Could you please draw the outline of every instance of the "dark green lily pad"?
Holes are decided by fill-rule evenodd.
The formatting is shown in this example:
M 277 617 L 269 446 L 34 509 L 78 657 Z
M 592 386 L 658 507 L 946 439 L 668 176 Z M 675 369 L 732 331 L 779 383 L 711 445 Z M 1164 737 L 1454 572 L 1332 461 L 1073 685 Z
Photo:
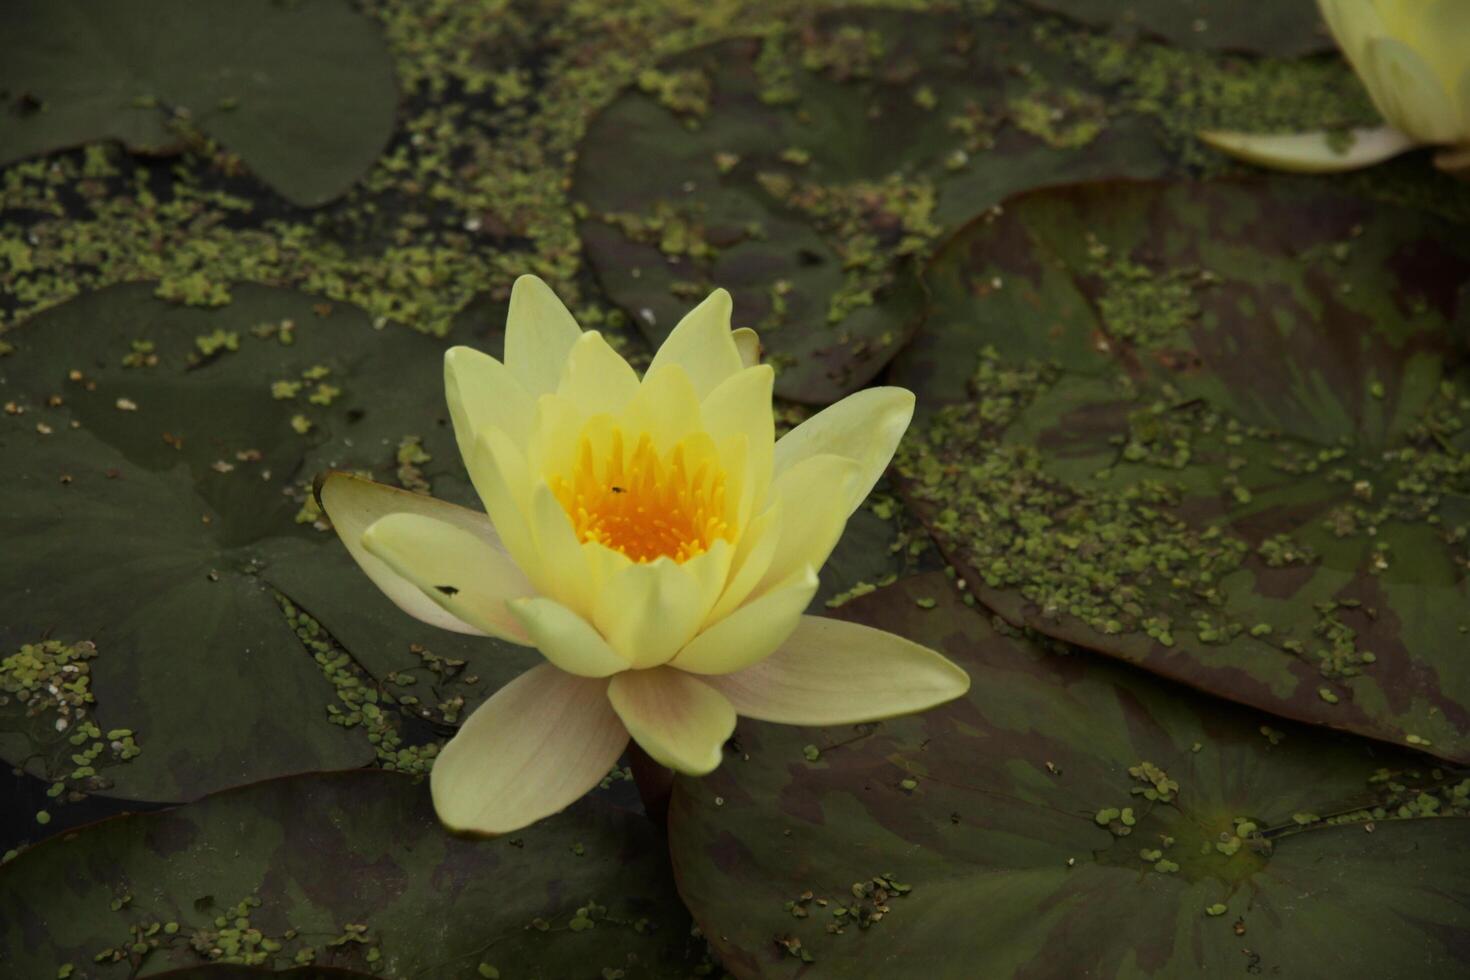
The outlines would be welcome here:
M 37 845 L 0 867 L 0 953 L 15 976 L 54 977 L 69 962 L 78 977 L 154 976 L 211 962 L 234 962 L 284 969 L 303 962 L 390 978 L 577 977 L 686 978 L 707 958 L 670 880 L 663 842 L 645 817 L 588 800 L 513 837 L 484 841 L 457 840 L 439 826 L 424 782 L 396 773 L 364 771 L 282 778 L 227 791 L 171 811 L 118 817 Z
M 868 382 L 902 346 L 917 323 L 923 301 L 912 270 L 936 239 L 961 220 L 1016 190 L 1090 176 L 1151 176 L 1167 166 L 1151 129 L 1140 119 L 1112 119 L 1103 97 L 1087 88 L 1090 76 L 1059 48 L 1032 40 L 1031 24 L 1013 17 L 851 10 L 824 16 L 761 40 L 737 39 L 679 55 L 651 70 L 593 121 L 579 151 L 574 190 L 587 214 L 580 227 L 585 248 L 608 293 L 657 344 L 686 310 L 716 284 L 734 292 L 737 323 L 756 328 L 777 371 L 777 393 L 805 403 L 828 403 Z
M 932 418 L 900 454 L 905 491 L 977 596 L 1008 619 L 1275 713 L 1411 745 L 1456 761 L 1470 760 L 1470 662 L 1461 655 L 1470 626 L 1467 536 L 1470 532 L 1470 387 L 1462 339 L 1451 327 L 1470 264 L 1467 228 L 1336 192 L 1320 181 L 1282 179 L 1255 184 L 1105 185 L 1037 193 L 1008 203 L 1003 217 L 977 221 L 948 244 L 929 272 L 935 310 L 920 339 L 895 368 L 895 380 L 917 390 Z
M 384 148 L 393 129 L 397 100 L 392 61 L 375 25 L 344 0 L 315 0 L 309 3 L 233 2 L 222 0 L 52 0 L 10 4 L 0 42 L 0 164 L 102 139 L 117 139 L 139 152 L 170 152 L 209 137 L 238 155 L 259 178 L 297 205 L 316 206 L 336 197 L 362 176 Z
M 314 509 L 309 482 L 327 467 L 361 469 L 383 482 L 411 484 L 464 504 L 474 500 L 455 448 L 442 396 L 442 342 L 404 330 L 374 330 L 362 312 L 286 290 L 240 285 L 230 306 L 206 311 L 158 301 L 150 285 L 128 285 L 91 294 L 42 314 L 5 337 L 16 349 L 0 362 L 6 408 L 0 419 L 0 534 L 7 546 L 0 586 L 0 650 L 5 658 L 29 650 L 0 671 L 9 698 L 0 707 L 0 757 L 64 788 L 137 800 L 176 801 L 272 775 L 369 763 L 422 768 L 431 756 L 401 745 L 395 704 L 436 724 L 440 733 L 496 687 L 535 661 L 532 651 L 425 627 L 395 608 L 356 567 Z M 90 692 L 91 736 L 62 707 Z M 46 690 L 51 681 L 71 680 L 77 689 Z
M 939 648 L 972 674 L 968 696 L 922 715 L 854 729 L 806 730 L 741 721 L 738 750 L 710 777 L 678 781 L 670 815 L 670 841 L 680 893 L 731 972 L 743 978 L 803 976 L 843 977 L 955 975 L 994 977 L 1371 976 L 1458 977 L 1470 931 L 1470 823 L 1464 816 L 1470 780 L 1432 767 L 1433 760 L 1341 734 L 1274 720 L 1081 651 L 1042 648 L 995 632 L 985 616 L 963 606 L 943 575 L 907 579 L 844 607 L 841 614 Z
M 1116 32 L 1161 39 L 1175 46 L 1192 49 L 1226 50 L 1289 57 L 1331 50 L 1334 44 L 1320 17 L 1315 0 L 1276 0 L 1243 8 L 1237 0 L 1025 0 L 1030 5 L 1045 11 L 1066 15 L 1091 26 L 1108 28 Z

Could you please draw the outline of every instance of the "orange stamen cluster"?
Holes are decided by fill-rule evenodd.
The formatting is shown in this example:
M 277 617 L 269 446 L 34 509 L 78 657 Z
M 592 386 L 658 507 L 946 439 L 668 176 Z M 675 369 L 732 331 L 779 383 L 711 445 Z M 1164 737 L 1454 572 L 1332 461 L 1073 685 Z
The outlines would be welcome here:
M 630 454 L 626 454 L 621 431 L 614 429 L 606 456 L 599 466 L 591 439 L 582 436 L 572 475 L 553 478 L 550 486 L 570 518 L 581 542 L 597 542 L 642 563 L 666 556 L 681 563 L 708 550 L 717 539 L 731 540 L 733 533 L 725 519 L 725 474 L 714 461 L 705 458 L 690 472 L 684 443 L 676 444 L 666 458 L 659 455 L 647 434 L 641 436 Z

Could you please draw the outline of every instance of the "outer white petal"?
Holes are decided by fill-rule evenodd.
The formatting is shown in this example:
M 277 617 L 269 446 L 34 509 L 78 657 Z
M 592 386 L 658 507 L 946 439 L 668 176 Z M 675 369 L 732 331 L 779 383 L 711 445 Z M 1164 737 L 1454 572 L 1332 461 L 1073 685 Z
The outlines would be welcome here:
M 483 514 L 423 495 L 384 485 L 347 473 L 334 472 L 325 475 L 318 488 L 318 499 L 348 551 L 374 583 L 403 611 L 431 625 L 467 634 L 484 635 L 484 631 L 456 617 L 380 559 L 370 554 L 362 544 L 363 533 L 377 520 L 394 513 L 420 514 L 450 523 L 474 533 L 488 548 L 503 554 L 504 549 L 490 522 Z M 529 594 L 532 588 L 523 578 L 512 580 L 507 572 L 505 583 L 507 596 Z
M 675 364 L 682 366 L 692 382 L 698 396 L 702 398 L 728 377 L 741 369 L 744 365 L 731 330 L 730 321 L 732 302 L 729 293 L 723 289 L 716 289 L 678 323 L 656 353 L 648 371 L 650 375 L 661 366 Z
M 574 676 L 547 664 L 533 668 L 499 690 L 471 715 L 436 758 L 429 783 L 439 818 L 452 830 L 485 835 L 511 833 L 565 808 L 599 783 L 621 754 L 629 736 L 606 697 L 608 681 Z
M 1419 145 L 1416 141 L 1393 127 L 1385 126 L 1351 130 L 1351 142 L 1345 146 L 1338 146 L 1339 135 L 1322 131 L 1287 134 L 1257 134 L 1222 131 L 1202 131 L 1198 135 L 1203 142 L 1244 161 L 1269 168 L 1294 172 L 1317 173 L 1346 171 L 1373 165 Z
M 493 427 L 502 430 L 519 446 L 529 439 L 535 420 L 535 402 L 516 378 L 497 359 L 472 348 L 457 345 L 445 353 L 445 369 L 446 397 L 462 459 L 468 459 L 478 431 Z
M 918 712 L 963 695 L 971 683 L 965 671 L 935 651 L 884 631 L 838 620 L 806 616 L 788 640 L 772 656 L 738 672 L 705 678 L 710 685 L 725 694 L 740 715 L 778 723 L 816 726 L 850 724 Z
M 505 342 L 505 365 L 532 396 L 555 391 L 560 381 L 565 362 L 581 332 L 573 316 L 545 282 L 533 275 L 522 275 L 513 285 L 509 306 Z
M 474 530 L 425 514 L 401 512 L 386 515 L 373 523 L 361 534 L 361 546 L 451 615 L 482 632 L 523 644 L 528 642 L 526 634 L 508 607 L 506 601 L 531 594 L 532 587 L 507 554 Z
M 885 470 L 912 418 L 915 400 L 912 392 L 896 387 L 879 387 L 859 391 L 830 406 L 802 423 L 776 443 L 774 458 L 774 472 L 778 476 L 809 457 L 821 454 L 842 455 L 858 461 L 862 468 L 861 475 L 851 488 L 846 502 L 847 516 L 863 502 Z
M 512 611 L 521 621 L 532 643 L 554 665 L 569 673 L 590 677 L 606 677 L 630 668 L 627 660 L 615 652 L 592 626 L 570 609 L 548 598 L 533 597 L 515 600 L 509 604 Z
M 703 631 L 686 645 L 670 663 L 672 667 L 698 674 L 723 674 L 746 668 L 772 654 L 796 629 L 818 586 L 818 579 L 814 570 L 808 566 L 788 580 L 776 586 Z
M 676 670 L 664 667 L 621 673 L 612 678 L 608 688 L 609 700 L 629 733 L 650 756 L 661 764 L 690 775 L 704 775 L 719 766 L 722 746 L 734 729 L 736 714 L 726 699 L 702 680 Z

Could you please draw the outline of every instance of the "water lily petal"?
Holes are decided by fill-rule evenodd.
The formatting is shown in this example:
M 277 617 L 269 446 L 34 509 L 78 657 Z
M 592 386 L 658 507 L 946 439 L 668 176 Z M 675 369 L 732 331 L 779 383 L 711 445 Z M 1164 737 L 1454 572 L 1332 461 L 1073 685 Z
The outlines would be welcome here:
M 480 431 L 466 461 L 471 480 L 506 550 L 532 582 L 541 585 L 542 569 L 528 515 L 531 485 L 526 462 L 520 451 L 505 432 L 493 428 Z
M 1470 7 L 1462 0 L 1431 0 L 1422 7 L 1416 4 L 1404 28 L 1397 35 L 1424 58 L 1445 89 L 1451 93 L 1459 105 L 1460 117 L 1453 142 L 1470 143 Z
M 1320 11 L 1340 49 L 1360 78 L 1367 84 L 1365 76 L 1366 54 L 1369 38 L 1388 35 L 1388 29 L 1373 0 L 1319 0 Z
M 840 538 L 848 516 L 847 508 L 833 503 L 848 499 L 853 483 L 867 480 L 861 464 L 846 456 L 817 455 L 805 458 L 779 475 L 772 489 L 773 498 L 780 501 L 782 512 L 782 529 L 769 565 L 755 594 L 785 580 L 803 567 L 821 568 Z
M 862 474 L 849 491 L 846 517 L 862 503 L 885 470 L 912 418 L 915 401 L 912 391 L 895 387 L 877 387 L 856 392 L 806 420 L 782 438 L 775 446 L 774 469 L 777 476 L 816 454 L 834 454 L 852 458 L 861 464 Z
M 541 591 L 583 616 L 591 616 L 594 587 L 592 570 L 582 544 L 565 510 L 547 485 L 542 483 L 533 490 L 530 517 L 538 554 L 539 565 L 543 572 Z
M 589 418 L 584 410 L 569 397 L 559 394 L 543 394 L 536 400 L 536 419 L 531 437 L 524 450 L 529 473 L 540 479 L 550 479 L 559 475 L 564 476 L 574 469 L 581 437 L 589 428 L 605 430 L 610 429 L 613 423 L 609 416 L 596 415 Z
M 529 597 L 515 600 L 508 605 L 522 624 L 532 643 L 552 664 L 570 673 L 588 677 L 606 677 L 630 668 L 628 661 L 613 650 L 604 638 L 583 618 L 563 605 L 545 597 Z
M 1258 134 L 1223 131 L 1202 131 L 1198 135 L 1202 142 L 1244 161 L 1269 168 L 1294 172 L 1319 173 L 1346 171 L 1373 165 L 1419 145 L 1416 141 L 1393 127 L 1385 126 L 1355 129 L 1350 132 L 1350 141 L 1343 144 L 1341 134 L 1318 131 L 1287 134 Z
M 639 388 L 639 378 L 627 361 L 596 331 L 586 331 L 574 344 L 567 358 L 557 392 L 578 406 L 585 415 L 616 414 L 624 408 Z
M 733 731 L 737 715 L 727 700 L 702 680 L 669 667 L 624 672 L 614 676 L 608 686 L 608 699 L 629 733 L 652 758 L 661 764 L 690 775 L 704 775 L 719 766 L 723 744 Z
M 486 634 L 526 645 L 527 635 L 506 604 L 507 600 L 532 594 L 532 587 L 508 555 L 471 530 L 426 514 L 401 512 L 386 515 L 371 524 L 362 534 L 361 542 L 364 549 L 450 614 Z
M 505 340 L 505 365 L 532 396 L 555 391 L 561 379 L 564 365 L 581 332 L 573 316 L 545 282 L 533 275 L 522 275 L 513 285 L 510 299 Z
M 700 304 L 684 316 L 657 351 L 649 369 L 649 375 L 664 365 L 677 364 L 684 369 L 693 384 L 698 397 L 702 398 L 728 377 L 743 368 L 743 362 L 730 327 L 732 299 L 725 289 L 716 289 Z
M 681 439 L 702 429 L 700 398 L 688 374 L 680 364 L 653 365 L 646 373 L 637 393 L 629 402 L 619 419 L 619 424 L 631 440 L 646 432 L 660 453 L 666 453 Z
M 670 662 L 670 666 L 697 674 L 724 674 L 744 669 L 770 655 L 783 644 L 797 627 L 818 586 L 818 577 L 811 567 L 806 567 L 790 578 L 703 631 L 686 645 Z
M 380 558 L 370 553 L 362 543 L 363 533 L 378 520 L 395 513 L 416 514 L 450 524 L 473 534 L 488 553 L 486 561 L 504 598 L 530 594 L 531 587 L 507 556 L 497 535 L 485 514 L 346 473 L 328 473 L 318 488 L 318 499 L 348 551 L 368 576 L 401 610 L 430 625 L 466 634 L 483 635 L 490 632 L 461 619 Z M 506 637 L 517 642 L 525 642 L 524 638 Z
M 751 367 L 760 363 L 762 349 L 757 332 L 751 328 L 742 327 L 733 330 L 731 335 L 745 367 Z
M 693 636 L 717 598 L 729 566 L 732 548 L 721 539 L 708 551 L 681 564 L 664 557 L 648 563 L 632 563 L 609 576 L 596 595 L 593 621 L 611 646 L 638 669 L 666 663 Z
M 726 696 L 740 715 L 777 723 L 818 726 L 851 724 L 918 712 L 963 695 L 969 689 L 969 674 L 941 654 L 891 633 L 839 620 L 807 616 L 773 655 L 737 672 L 707 678 L 708 683 Z
M 1459 136 L 1460 112 L 1445 84 L 1414 49 L 1394 38 L 1374 37 L 1368 43 L 1366 59 L 1369 73 L 1369 88 L 1376 105 L 1388 121 L 1421 142 L 1446 143 L 1455 141 Z
M 718 446 L 731 436 L 743 435 L 747 438 L 745 466 L 741 478 L 745 485 L 756 489 L 756 506 L 771 481 L 775 440 L 772 404 L 773 370 L 769 365 L 758 365 L 735 373 L 722 382 L 702 401 L 700 411 L 702 424 Z
M 502 430 L 517 444 L 524 444 L 532 432 L 536 415 L 535 401 L 516 378 L 503 364 L 487 354 L 469 347 L 456 346 L 446 352 L 444 365 L 447 401 L 462 459 L 469 459 L 477 431 L 492 427 Z
M 431 772 L 430 786 L 435 808 L 442 822 L 455 831 L 487 835 L 513 832 L 567 807 L 599 783 L 622 753 L 629 735 L 606 697 L 608 681 L 574 676 L 547 664 L 536 667 L 507 684 L 478 708 L 438 755 Z
M 754 518 L 742 532 L 733 556 L 727 582 L 717 601 L 706 617 L 706 628 L 731 613 L 746 600 L 764 578 L 775 554 L 782 525 L 781 509 L 779 501 Z

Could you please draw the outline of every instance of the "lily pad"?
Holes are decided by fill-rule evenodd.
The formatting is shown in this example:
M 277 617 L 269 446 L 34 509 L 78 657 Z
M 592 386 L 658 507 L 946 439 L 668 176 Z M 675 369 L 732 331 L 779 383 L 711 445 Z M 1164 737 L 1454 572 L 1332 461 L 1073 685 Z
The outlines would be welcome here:
M 579 977 L 686 978 L 706 959 L 706 945 L 695 937 L 671 881 L 662 842 L 645 817 L 588 800 L 513 837 L 476 841 L 456 839 L 443 830 L 433 812 L 426 783 L 401 774 L 363 771 L 282 778 L 227 791 L 171 811 L 118 817 L 32 847 L 0 868 L 0 954 L 15 976 L 54 977 L 67 962 L 87 978 L 170 975 L 170 971 L 231 962 L 284 970 L 301 963 L 389 978 Z
M 899 463 L 904 491 L 979 599 L 1010 620 L 1271 712 L 1414 746 L 1449 759 L 1470 761 L 1470 664 L 1461 654 L 1469 628 L 1470 394 L 1456 290 L 1470 275 L 1467 227 L 1341 193 L 1322 180 L 1281 179 L 1249 184 L 1102 185 L 1033 193 L 968 226 L 939 254 L 927 275 L 935 305 L 921 337 L 895 367 L 894 380 L 920 392 L 928 428 L 908 439 Z
M 1161 39 L 1182 48 L 1224 50 L 1289 57 L 1331 50 L 1334 44 L 1321 19 L 1315 0 L 1277 0 L 1243 9 L 1237 0 L 1025 0 L 1028 4 L 1041 10 L 1065 15 L 1092 26 L 1107 28 L 1117 32 Z
M 308 3 L 233 2 L 226 0 L 26 0 L 7 8 L 5 31 L 0 36 L 0 164 L 102 139 L 117 139 L 139 152 L 169 152 L 210 137 L 238 155 L 257 176 L 295 204 L 314 207 L 339 195 L 367 171 L 391 137 L 398 100 L 392 61 L 376 26 L 344 0 L 314 0 Z
M 933 645 L 971 673 L 968 697 L 919 716 L 851 729 L 803 730 L 743 721 L 735 733 L 741 750 L 705 779 L 679 779 L 672 804 L 669 836 L 679 891 L 730 971 L 741 978 L 802 976 L 863 977 L 885 974 L 952 976 L 957 962 L 973 977 L 1319 975 L 1458 977 L 1470 928 L 1470 821 L 1464 817 L 1470 781 L 1433 768 L 1433 760 L 1357 738 L 1278 721 L 1081 651 L 1052 649 L 998 632 L 962 603 L 944 576 L 910 578 L 843 607 L 842 615 Z
M 917 324 L 924 299 L 912 271 L 934 242 L 962 219 L 1017 190 L 1089 176 L 1148 176 L 1162 173 L 1167 163 L 1152 129 L 1140 118 L 1113 119 L 1102 96 L 1087 89 L 1090 76 L 1059 47 L 1033 41 L 1032 25 L 1015 17 L 844 10 L 760 39 L 735 39 L 680 54 L 650 70 L 593 121 L 579 150 L 573 189 L 587 215 L 579 227 L 587 254 L 609 294 L 657 344 L 694 300 L 718 284 L 734 292 L 737 321 L 759 330 L 781 396 L 809 403 L 828 403 L 866 384 L 902 346 Z
M 309 483 L 327 467 L 356 469 L 463 503 L 472 501 L 442 402 L 442 342 L 405 330 L 374 330 L 361 311 L 287 290 L 240 285 L 229 306 L 205 311 L 160 301 L 150 285 L 127 285 L 93 293 L 46 312 L 5 336 L 15 350 L 0 362 L 5 408 L 0 424 L 6 464 L 0 478 L 0 536 L 7 544 L 0 584 L 0 695 L 0 757 L 63 788 L 135 800 L 176 801 L 272 775 L 369 763 L 420 769 L 430 756 L 402 745 L 395 707 L 427 720 L 444 734 L 464 712 L 534 661 L 533 652 L 488 639 L 461 637 L 421 625 L 396 609 L 352 564 L 313 506 Z

